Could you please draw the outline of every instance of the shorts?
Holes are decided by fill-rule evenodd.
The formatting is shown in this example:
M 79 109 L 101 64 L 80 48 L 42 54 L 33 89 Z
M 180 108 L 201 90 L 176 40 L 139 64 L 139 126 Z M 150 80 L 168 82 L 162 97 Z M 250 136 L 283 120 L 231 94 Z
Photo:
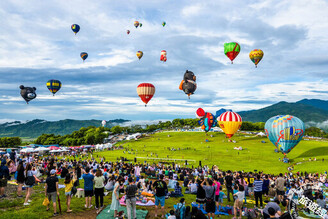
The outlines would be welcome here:
M 4 178 L 2 179 L 0 179 L 0 187 L 7 187 L 7 182 L 8 180 Z
M 85 197 L 92 197 L 94 194 L 93 190 L 87 191 L 86 190 L 84 191 Z
M 165 203 L 165 196 L 163 196 L 159 197 L 155 196 L 155 204 L 157 207 L 160 203 L 161 207 L 164 207 Z
M 71 191 L 67 192 L 65 192 L 65 196 L 71 196 L 71 194 L 72 196 Z
M 215 202 L 218 202 L 219 200 L 219 195 L 215 195 Z
M 254 193 L 254 187 L 248 187 L 248 192 L 250 193 Z
M 56 198 L 57 194 L 56 192 L 54 192 L 46 194 L 48 195 L 49 202 L 51 200 L 54 204 L 56 202 Z
M 235 200 L 234 204 L 234 208 L 238 208 L 241 209 L 243 205 L 243 201 L 241 201 L 237 199 L 238 200 Z
M 218 201 L 218 203 L 223 203 L 223 198 L 219 198 Z
M 285 193 L 285 191 L 283 191 L 277 190 L 277 195 L 279 195 L 283 196 Z
M 215 213 L 215 203 L 213 199 L 209 200 L 206 201 L 206 205 L 205 209 L 207 213 Z

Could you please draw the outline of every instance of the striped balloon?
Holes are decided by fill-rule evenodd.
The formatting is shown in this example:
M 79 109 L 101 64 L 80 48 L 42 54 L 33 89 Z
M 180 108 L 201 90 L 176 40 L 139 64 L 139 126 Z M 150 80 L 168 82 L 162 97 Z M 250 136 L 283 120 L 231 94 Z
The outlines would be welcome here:
M 228 112 L 223 113 L 219 116 L 217 120 L 218 120 L 219 127 L 223 130 L 227 137 L 231 138 L 240 128 L 242 124 L 242 119 L 240 115 L 234 112 L 232 112 L 228 111 Z
M 285 154 L 289 153 L 301 140 L 303 136 L 305 131 L 305 127 L 303 122 L 298 118 L 294 116 L 288 115 L 278 115 L 280 116 L 275 116 L 269 119 L 265 124 L 265 131 L 267 136 L 272 143 L 276 146 L 278 150 Z
M 47 87 L 51 93 L 53 93 L 54 96 L 60 89 L 62 85 L 60 81 L 58 80 L 51 79 L 53 80 L 49 80 L 46 85 L 47 85 Z
M 155 89 L 154 85 L 153 85 L 149 83 L 140 83 L 137 88 L 137 92 L 142 101 L 146 104 L 144 105 L 147 106 L 147 104 L 152 98 L 155 93 Z

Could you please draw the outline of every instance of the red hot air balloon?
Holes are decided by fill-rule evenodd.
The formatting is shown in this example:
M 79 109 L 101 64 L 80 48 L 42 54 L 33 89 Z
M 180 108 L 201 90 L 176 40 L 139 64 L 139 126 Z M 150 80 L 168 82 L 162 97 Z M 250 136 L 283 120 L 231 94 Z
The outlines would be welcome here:
M 145 103 L 145 108 L 147 105 L 147 104 L 152 98 L 155 92 L 155 86 L 149 83 L 140 83 L 137 88 L 137 92 L 142 101 Z

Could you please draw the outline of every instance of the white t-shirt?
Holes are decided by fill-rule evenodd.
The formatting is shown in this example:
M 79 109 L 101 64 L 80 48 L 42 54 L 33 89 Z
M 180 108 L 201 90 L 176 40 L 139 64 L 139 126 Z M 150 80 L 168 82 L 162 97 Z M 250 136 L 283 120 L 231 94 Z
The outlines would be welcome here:
M 176 216 L 175 215 L 172 215 L 168 216 L 168 219 L 176 219 Z
M 237 196 L 237 198 L 239 201 L 243 201 L 245 197 L 245 192 L 243 191 L 239 191 L 233 195 Z

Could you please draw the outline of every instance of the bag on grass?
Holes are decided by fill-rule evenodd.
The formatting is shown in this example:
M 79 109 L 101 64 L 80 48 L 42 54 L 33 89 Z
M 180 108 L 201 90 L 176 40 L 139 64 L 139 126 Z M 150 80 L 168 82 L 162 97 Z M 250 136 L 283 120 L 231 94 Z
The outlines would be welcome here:
M 46 197 L 43 202 L 42 205 L 47 206 L 49 205 L 49 199 Z
M 77 189 L 74 185 L 71 190 L 71 194 L 74 196 L 77 192 Z

